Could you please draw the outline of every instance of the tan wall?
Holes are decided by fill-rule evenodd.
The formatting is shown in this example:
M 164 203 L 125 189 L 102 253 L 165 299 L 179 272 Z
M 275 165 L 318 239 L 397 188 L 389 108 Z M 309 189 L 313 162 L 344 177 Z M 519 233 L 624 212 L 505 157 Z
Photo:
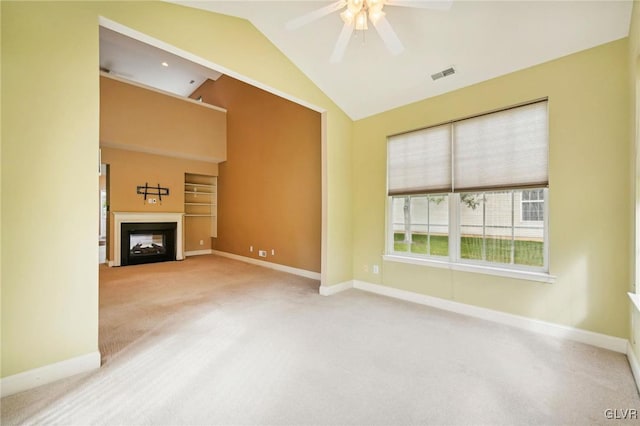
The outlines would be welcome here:
M 226 160 L 226 113 L 216 109 L 209 108 L 198 103 L 180 99 L 103 76 L 100 77 L 100 143 L 120 148 L 124 145 L 155 154 L 174 156 L 218 162 Z
M 110 166 L 109 171 L 110 195 L 110 213 L 117 212 L 184 212 L 184 173 L 194 173 L 214 176 L 218 175 L 218 165 L 213 163 L 161 156 L 157 155 L 102 147 L 102 161 Z M 199 225 L 185 230 L 185 250 L 199 250 L 211 248 L 210 243 L 210 226 L 203 226 Z M 145 203 L 143 195 L 136 194 L 136 186 L 145 185 L 145 181 L 152 186 L 158 185 L 169 188 L 170 194 L 154 204 Z M 111 224 L 108 247 L 108 259 L 113 261 L 113 229 Z M 198 245 L 201 239 L 205 241 L 205 246 Z
M 202 95 L 204 101 L 227 108 L 228 142 L 228 161 L 220 164 L 220 173 L 218 181 L 218 237 L 215 242 L 215 249 L 244 256 L 258 258 L 258 250 L 267 250 L 268 254 L 263 260 L 302 269 L 319 272 L 321 260 L 321 141 L 320 114 L 227 76 L 223 76 L 215 82 L 207 81 L 191 95 L 195 97 Z M 275 249 L 275 257 L 270 253 Z

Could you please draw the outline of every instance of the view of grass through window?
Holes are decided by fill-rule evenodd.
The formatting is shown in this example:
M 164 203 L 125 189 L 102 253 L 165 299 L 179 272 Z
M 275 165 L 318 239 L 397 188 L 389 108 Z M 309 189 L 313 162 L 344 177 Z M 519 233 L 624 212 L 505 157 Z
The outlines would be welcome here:
M 431 255 L 442 256 L 448 256 L 448 236 L 429 236 L 422 234 L 413 234 L 410 245 L 405 242 L 404 233 L 394 233 L 394 252 L 408 252 L 418 254 L 427 254 L 427 241 L 430 240 Z M 514 241 L 515 264 L 538 266 L 543 266 L 543 243 L 539 241 Z M 511 240 L 507 240 L 491 238 L 485 238 L 485 260 L 493 262 L 504 263 L 510 263 Z M 483 239 L 479 237 L 461 237 L 461 258 L 477 260 L 482 260 L 482 251 Z
M 449 253 L 449 194 L 395 196 L 392 201 L 394 252 L 484 261 L 494 263 L 540 267 L 544 266 L 544 224 L 541 214 L 523 214 L 523 210 L 535 200 L 535 210 L 543 212 L 544 192 L 541 188 L 531 190 L 509 190 L 469 193 L 461 193 L 456 199 L 459 203 L 458 233 L 453 234 L 460 237 L 460 254 Z
M 394 251 L 407 252 L 422 254 L 429 254 L 439 256 L 448 256 L 449 250 L 447 236 L 431 236 L 423 234 L 412 234 L 411 243 L 405 242 L 405 233 L 394 233 Z M 429 247 L 431 251 L 427 251 Z
M 395 197 L 393 201 L 394 219 L 394 231 L 402 229 L 404 232 L 394 232 L 394 238 L 398 248 L 394 251 L 405 251 L 432 256 L 448 256 L 449 251 L 448 242 L 449 223 L 448 214 L 448 194 L 439 194 L 435 195 L 422 195 Z

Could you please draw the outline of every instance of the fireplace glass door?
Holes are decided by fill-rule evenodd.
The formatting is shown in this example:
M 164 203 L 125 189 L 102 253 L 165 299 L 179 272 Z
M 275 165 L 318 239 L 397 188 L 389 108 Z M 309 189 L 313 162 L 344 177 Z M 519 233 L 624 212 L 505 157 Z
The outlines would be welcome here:
M 121 233 L 122 242 L 121 249 L 121 265 L 127 265 L 167 261 L 176 260 L 175 238 L 176 228 L 176 223 L 123 223 Z
M 129 237 L 130 243 L 129 257 L 163 255 L 167 252 L 166 245 L 165 236 L 164 232 L 149 231 L 144 233 L 136 234 L 131 233 Z

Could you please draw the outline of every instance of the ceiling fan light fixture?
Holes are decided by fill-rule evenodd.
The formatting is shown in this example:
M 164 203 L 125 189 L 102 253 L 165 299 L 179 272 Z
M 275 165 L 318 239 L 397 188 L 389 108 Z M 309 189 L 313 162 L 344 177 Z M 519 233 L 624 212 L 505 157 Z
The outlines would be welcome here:
M 344 23 L 347 24 L 351 25 L 354 21 L 356 14 L 355 14 L 350 10 L 352 9 L 346 8 L 341 14 L 340 12 L 340 16 Z
M 369 11 L 369 20 L 375 25 L 380 19 L 386 15 L 385 12 L 382 11 L 382 7 L 380 7 Z
M 358 14 L 362 9 L 364 5 L 364 0 L 348 0 L 347 4 L 347 8 L 354 14 L 354 16 Z
M 373 9 L 379 8 L 381 10 L 384 5 L 384 0 L 366 0 L 367 6 L 370 10 Z
M 355 20 L 355 29 L 360 31 L 367 30 L 368 28 L 367 21 L 367 14 L 366 10 L 363 9 L 356 15 Z

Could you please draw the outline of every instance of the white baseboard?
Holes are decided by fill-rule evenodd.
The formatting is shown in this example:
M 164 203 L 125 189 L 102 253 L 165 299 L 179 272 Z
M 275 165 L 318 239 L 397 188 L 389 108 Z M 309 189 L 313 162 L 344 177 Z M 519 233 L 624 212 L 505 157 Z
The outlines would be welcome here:
M 210 249 L 203 249 L 205 250 L 186 251 L 184 253 L 185 257 L 193 256 L 204 255 L 212 254 L 214 250 Z
M 321 280 L 321 273 L 300 269 L 288 266 L 265 261 L 216 250 L 212 250 L 213 254 L 248 263 L 296 275 L 317 280 Z
M 627 342 L 627 350 L 626 354 L 631 368 L 636 385 L 639 392 L 640 392 L 640 363 L 636 355 L 630 342 Z
M 353 280 L 353 288 L 394 298 L 424 305 L 465 315 L 495 322 L 538 333 L 580 342 L 621 353 L 627 353 L 628 341 L 625 339 L 534 319 L 484 308 L 398 289 L 361 281 Z
M 325 296 L 329 296 L 349 289 L 353 288 L 353 281 L 347 281 L 341 283 L 329 286 L 325 286 L 321 285 L 319 288 L 319 294 Z
M 3 397 L 30 389 L 62 379 L 99 368 L 101 363 L 101 358 L 99 350 L 91 353 L 69 359 L 6 377 L 0 379 L 0 395 Z

